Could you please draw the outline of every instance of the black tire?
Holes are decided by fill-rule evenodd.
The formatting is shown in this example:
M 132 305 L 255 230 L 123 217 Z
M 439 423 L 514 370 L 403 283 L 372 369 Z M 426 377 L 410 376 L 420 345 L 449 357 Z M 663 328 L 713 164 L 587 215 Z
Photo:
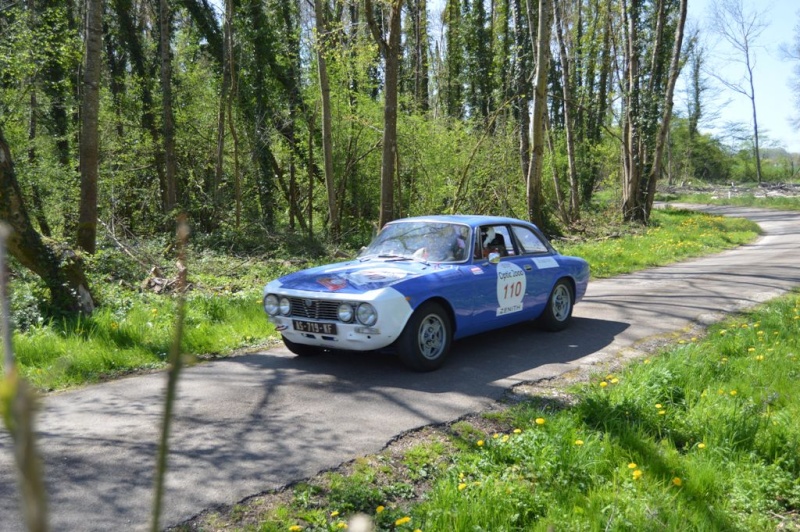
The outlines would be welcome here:
M 546 306 L 540 319 L 546 329 L 554 332 L 561 331 L 567 328 L 571 320 L 574 303 L 574 296 L 571 284 L 566 279 L 561 279 L 555 285 L 551 293 Z
M 316 356 L 324 352 L 324 349 L 320 347 L 296 343 L 289 340 L 284 336 L 282 336 L 283 341 L 288 350 L 297 356 L 304 357 Z
M 448 312 L 437 302 L 426 302 L 419 307 L 410 318 L 397 342 L 398 355 L 406 366 L 417 371 L 431 371 L 440 368 L 449 352 L 452 342 L 452 325 Z

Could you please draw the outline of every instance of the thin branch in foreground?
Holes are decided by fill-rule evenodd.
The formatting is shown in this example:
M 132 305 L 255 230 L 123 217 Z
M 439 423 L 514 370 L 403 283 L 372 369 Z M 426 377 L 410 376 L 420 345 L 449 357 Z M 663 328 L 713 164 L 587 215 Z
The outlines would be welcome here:
M 3 377 L 0 381 L 0 414 L 13 442 L 15 460 L 19 474 L 19 487 L 21 494 L 24 519 L 30 532 L 43 532 L 48 530 L 46 495 L 41 468 L 41 463 L 35 445 L 34 417 L 36 409 L 36 398 L 34 392 L 23 378 L 18 375 L 12 349 L 11 339 L 10 316 L 7 294 L 5 255 L 6 240 L 10 233 L 9 228 L 0 222 L 0 326 L 2 330 L 4 352 Z
M 169 447 L 169 437 L 172 413 L 177 391 L 177 384 L 182 364 L 181 342 L 182 338 L 185 314 L 185 296 L 187 281 L 186 252 L 189 230 L 185 215 L 183 215 L 178 219 L 177 236 L 178 247 L 177 308 L 173 341 L 169 353 L 169 368 L 167 374 L 167 383 L 164 414 L 159 449 L 157 457 L 151 531 L 156 532 L 160 529 L 159 524 L 162 509 L 164 485 L 167 467 L 167 459 Z

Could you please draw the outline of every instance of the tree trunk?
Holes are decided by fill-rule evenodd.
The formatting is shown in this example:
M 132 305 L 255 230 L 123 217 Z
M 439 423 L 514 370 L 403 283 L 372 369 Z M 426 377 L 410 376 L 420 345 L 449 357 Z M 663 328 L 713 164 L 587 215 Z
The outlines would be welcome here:
M 562 107 L 564 115 L 564 126 L 566 141 L 570 190 L 570 221 L 575 221 L 579 219 L 580 215 L 578 180 L 575 151 L 575 133 L 574 129 L 575 121 L 572 110 L 572 81 L 570 77 L 571 67 L 564 39 L 561 11 L 557 0 L 552 0 L 555 19 L 556 38 L 558 43 L 562 77 Z
M 332 119 L 330 93 L 330 88 L 327 69 L 326 48 L 328 41 L 328 25 L 323 6 L 322 0 L 314 0 L 317 35 L 317 55 L 322 111 L 322 141 L 325 179 L 331 239 L 335 242 L 339 240 L 339 216 L 337 210 L 336 186 L 333 163 L 332 128 Z
M 656 190 L 656 184 L 661 171 L 661 164 L 669 130 L 670 120 L 672 115 L 674 90 L 681 68 L 681 52 L 685 23 L 687 15 L 687 0 L 680 0 L 679 17 L 673 48 L 667 85 L 664 97 L 663 113 L 656 140 L 652 166 L 650 172 L 646 201 L 646 215 L 648 219 L 651 212 Z
M 49 239 L 45 239 L 33 228 L 16 178 L 9 148 L 0 128 L 0 219 L 10 226 L 11 234 L 7 242 L 10 253 L 24 266 L 39 276 L 50 290 L 51 300 L 54 310 L 70 313 L 79 312 L 89 314 L 94 310 L 94 301 L 78 255 L 73 251 Z
M 384 98 L 384 121 L 381 178 L 381 199 L 379 221 L 379 228 L 394 219 L 394 179 L 397 143 L 397 132 L 398 82 L 399 72 L 401 16 L 402 0 L 392 0 L 388 21 L 389 31 L 388 40 L 384 39 L 374 18 L 372 0 L 365 0 L 366 13 L 370 29 L 381 50 L 385 63 Z
M 551 0 L 539 0 L 539 12 L 537 28 L 536 45 L 536 68 L 534 76 L 534 86 L 533 109 L 531 122 L 532 152 L 527 178 L 527 197 L 528 217 L 535 224 L 542 226 L 544 221 L 543 217 L 541 192 L 542 186 L 541 177 L 545 142 L 544 119 L 547 101 L 546 87 L 550 58 L 550 45 L 552 6 Z M 532 21 L 531 10 L 531 1 L 528 5 L 529 15 L 529 21 Z M 532 24 L 529 31 L 533 31 Z
M 175 136 L 174 115 L 172 105 L 172 87 L 171 82 L 172 64 L 171 45 L 172 23 L 172 16 L 168 0 L 159 0 L 160 43 L 161 63 L 160 73 L 162 93 L 163 133 L 165 165 L 165 179 L 162 194 L 163 210 L 166 215 L 176 207 L 177 201 L 177 168 L 175 148 Z
M 86 27 L 86 52 L 82 94 L 83 98 L 81 113 L 80 157 L 81 193 L 76 245 L 90 254 L 94 254 L 96 247 L 97 221 L 97 195 L 99 164 L 99 143 L 98 134 L 99 112 L 99 90 L 102 55 L 102 20 L 103 4 L 102 0 L 87 0 Z
M 641 171 L 641 163 L 644 155 L 641 151 L 640 130 L 640 98 L 639 51 L 638 34 L 640 10 L 639 0 L 631 0 L 630 6 L 623 0 L 621 7 L 623 12 L 623 20 L 625 31 L 624 57 L 625 65 L 622 118 L 623 180 L 623 217 L 625 221 L 636 221 L 645 222 L 646 218 L 640 195 Z

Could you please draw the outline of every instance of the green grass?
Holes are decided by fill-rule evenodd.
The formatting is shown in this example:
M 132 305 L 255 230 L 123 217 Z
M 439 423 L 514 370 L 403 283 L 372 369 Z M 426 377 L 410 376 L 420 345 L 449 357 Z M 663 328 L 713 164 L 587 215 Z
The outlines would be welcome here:
M 602 373 L 568 389 L 570 401 L 530 399 L 500 412 L 456 423 L 440 431 L 438 439 L 360 459 L 342 472 L 328 473 L 293 488 L 294 499 L 267 504 L 265 496 L 251 508 L 246 521 L 238 520 L 233 512 L 214 512 L 192 524 L 199 529 L 262 530 L 339 530 L 356 511 L 370 515 L 378 530 L 419 530 L 430 532 L 489 530 L 709 530 L 744 531 L 797 530 L 800 525 L 800 332 L 800 294 L 795 293 L 710 328 L 705 339 L 690 338 L 612 374 Z M 424 465 L 427 472 L 424 478 L 412 474 Z M 388 488 L 404 484 L 402 493 Z
M 650 225 L 635 232 L 623 233 L 598 240 L 577 243 L 567 242 L 559 244 L 558 248 L 561 253 L 583 257 L 590 263 L 592 278 L 603 278 L 667 264 L 728 249 L 750 242 L 756 238 L 759 232 L 757 224 L 749 220 L 707 215 L 691 211 L 672 209 L 653 211 Z

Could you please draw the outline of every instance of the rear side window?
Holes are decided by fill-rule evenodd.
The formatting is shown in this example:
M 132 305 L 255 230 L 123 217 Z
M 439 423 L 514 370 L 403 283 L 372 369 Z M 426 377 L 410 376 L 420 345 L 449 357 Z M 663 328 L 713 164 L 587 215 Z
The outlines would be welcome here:
M 522 254 L 537 254 L 548 253 L 549 249 L 545 243 L 532 231 L 525 227 L 514 225 L 512 228 L 513 233 L 522 249 Z

